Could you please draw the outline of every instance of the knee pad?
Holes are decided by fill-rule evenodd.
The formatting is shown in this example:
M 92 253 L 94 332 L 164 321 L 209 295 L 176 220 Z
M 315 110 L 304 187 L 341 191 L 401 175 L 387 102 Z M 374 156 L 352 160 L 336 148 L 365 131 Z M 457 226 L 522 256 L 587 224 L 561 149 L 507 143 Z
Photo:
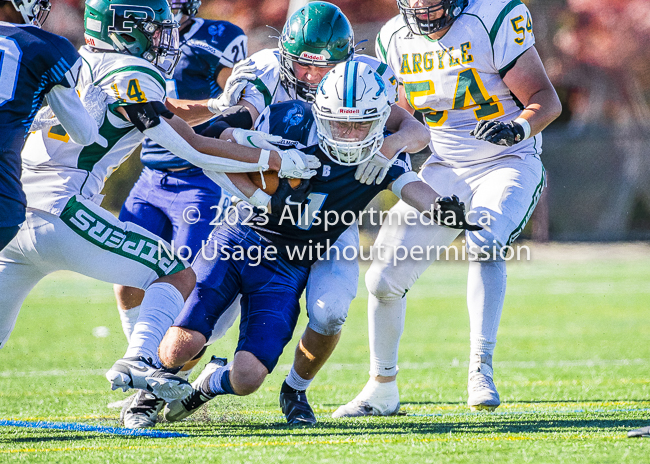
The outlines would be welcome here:
M 308 327 L 320 334 L 326 336 L 332 336 L 338 334 L 346 320 L 351 300 L 346 294 L 333 292 L 329 292 L 324 294 L 308 307 L 309 320 Z
M 396 277 L 395 268 L 390 266 L 376 266 L 373 264 L 367 272 L 365 276 L 365 281 L 368 291 L 379 300 L 392 300 L 401 299 L 408 290 Z

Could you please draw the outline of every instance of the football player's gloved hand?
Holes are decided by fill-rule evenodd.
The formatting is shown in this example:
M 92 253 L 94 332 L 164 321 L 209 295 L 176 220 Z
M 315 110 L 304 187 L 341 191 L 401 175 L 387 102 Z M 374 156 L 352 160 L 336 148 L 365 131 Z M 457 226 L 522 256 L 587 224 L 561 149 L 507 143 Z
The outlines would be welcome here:
M 501 121 L 493 120 L 488 121 L 484 120 L 480 120 L 470 134 L 479 140 L 483 140 L 497 145 L 501 145 L 509 147 L 525 139 L 525 132 L 523 127 L 519 123 L 512 121 L 505 123 Z
M 103 124 L 108 104 L 107 99 L 108 96 L 100 87 L 90 84 L 82 91 L 80 96 L 82 103 L 89 114 L 97 123 L 99 128 Z
M 465 210 L 464 203 L 460 201 L 456 194 L 451 197 L 440 197 L 436 199 L 434 211 L 434 221 L 439 225 L 455 229 L 463 229 L 473 231 L 482 230 L 482 227 L 468 223 L 468 222 L 465 216 Z
M 258 131 L 235 128 L 232 133 L 233 138 L 237 144 L 253 148 L 257 148 L 273 150 L 277 150 L 277 146 L 272 144 L 282 142 L 282 137 L 273 135 Z
M 234 66 L 232 73 L 227 80 L 222 93 L 217 97 L 208 100 L 207 105 L 208 109 L 216 115 L 219 115 L 228 108 L 232 107 L 240 100 L 242 92 L 249 82 L 254 80 L 258 77 L 255 73 L 257 69 L 250 58 L 239 62 Z
M 306 201 L 308 196 L 312 192 L 312 187 L 308 180 L 302 180 L 296 188 L 292 188 L 288 179 L 284 178 L 280 178 L 278 187 L 276 191 L 271 197 L 271 207 L 270 214 L 281 218 L 286 207 L 290 209 L 292 217 L 297 221 L 301 210 L 300 206 Z
M 290 149 L 278 151 L 282 160 L 280 169 L 277 175 L 281 178 L 295 178 L 308 179 L 316 175 L 315 169 L 321 166 L 319 159 L 313 155 L 307 155 L 296 149 Z
M 392 159 L 389 159 L 379 152 L 375 153 L 369 160 L 359 165 L 355 173 L 355 179 L 363 184 L 372 185 L 373 183 L 380 184 L 384 179 L 390 169 L 397 159 L 398 155 L 404 151 L 407 148 L 405 147 L 396 152 Z
M 50 106 L 45 106 L 39 110 L 35 117 L 29 130 L 31 132 L 35 132 L 40 130 L 47 129 L 55 125 L 59 124 L 58 118 L 54 114 Z

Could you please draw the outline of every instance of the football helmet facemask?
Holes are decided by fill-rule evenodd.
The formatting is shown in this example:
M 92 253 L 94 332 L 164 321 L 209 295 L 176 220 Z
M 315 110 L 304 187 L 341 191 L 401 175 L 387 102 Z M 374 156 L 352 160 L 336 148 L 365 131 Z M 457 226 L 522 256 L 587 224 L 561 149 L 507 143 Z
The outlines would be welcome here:
M 186 17 L 192 18 L 198 14 L 199 7 L 201 6 L 201 0 L 170 0 L 170 7 L 175 20 L 180 23 L 183 16 L 188 16 Z
M 11 2 L 14 7 L 22 16 L 24 23 L 33 25 L 40 28 L 44 24 L 51 9 L 51 4 L 50 0 L 11 0 Z
M 381 148 L 384 138 L 384 127 L 390 113 L 390 103 L 382 78 L 367 64 L 355 61 L 350 61 L 335 66 L 323 79 L 317 89 L 313 111 L 317 127 L 317 132 L 320 148 L 336 163 L 348 166 L 358 165 L 368 160 Z
M 414 8 L 410 7 L 409 0 L 397 0 L 398 7 L 412 33 L 418 35 L 428 35 L 443 29 L 451 25 L 460 15 L 468 3 L 468 0 L 442 0 L 430 6 Z M 437 11 L 442 11 L 443 15 L 436 19 L 428 19 L 436 15 Z
M 164 73 L 171 74 L 180 57 L 178 24 L 173 18 L 167 0 L 129 0 L 130 4 L 119 4 L 112 0 L 87 0 L 85 8 L 84 21 L 86 43 L 92 48 L 103 51 L 111 51 L 140 57 L 150 62 Z
M 279 39 L 280 67 L 280 81 L 292 98 L 313 101 L 318 84 L 301 81 L 296 78 L 294 71 L 294 63 L 306 66 L 328 67 L 351 59 L 354 51 L 354 37 L 352 28 L 349 21 L 337 6 L 326 2 L 312 2 L 295 12 L 286 23 Z

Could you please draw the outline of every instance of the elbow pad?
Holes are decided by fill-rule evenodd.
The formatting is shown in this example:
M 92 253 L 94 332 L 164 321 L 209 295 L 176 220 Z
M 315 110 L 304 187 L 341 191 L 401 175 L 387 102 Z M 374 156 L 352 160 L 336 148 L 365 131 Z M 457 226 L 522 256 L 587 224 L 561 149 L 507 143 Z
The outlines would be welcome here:
M 175 115 L 161 102 L 146 102 L 148 103 L 131 104 L 123 107 L 127 114 L 131 122 L 139 131 L 144 133 L 145 130 L 158 126 L 160 123 L 160 116 L 170 119 Z
M 214 119 L 210 126 L 205 129 L 201 134 L 206 137 L 219 138 L 222 132 L 230 127 L 246 129 L 251 129 L 253 125 L 253 121 L 249 111 L 245 106 L 238 105 L 226 109 L 221 115 Z

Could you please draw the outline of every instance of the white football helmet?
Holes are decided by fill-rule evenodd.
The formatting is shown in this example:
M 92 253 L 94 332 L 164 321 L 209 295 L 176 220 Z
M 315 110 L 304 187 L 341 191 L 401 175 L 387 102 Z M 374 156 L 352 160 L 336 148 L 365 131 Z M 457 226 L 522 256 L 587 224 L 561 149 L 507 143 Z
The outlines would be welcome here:
M 40 28 L 46 20 L 51 8 L 50 0 L 10 0 L 16 10 L 21 13 L 24 23 L 34 25 Z
M 384 127 L 390 113 L 390 104 L 383 79 L 367 64 L 355 61 L 350 61 L 337 65 L 325 75 L 318 87 L 313 108 L 320 148 L 336 163 L 351 166 L 360 164 L 368 160 L 381 148 L 384 138 Z

